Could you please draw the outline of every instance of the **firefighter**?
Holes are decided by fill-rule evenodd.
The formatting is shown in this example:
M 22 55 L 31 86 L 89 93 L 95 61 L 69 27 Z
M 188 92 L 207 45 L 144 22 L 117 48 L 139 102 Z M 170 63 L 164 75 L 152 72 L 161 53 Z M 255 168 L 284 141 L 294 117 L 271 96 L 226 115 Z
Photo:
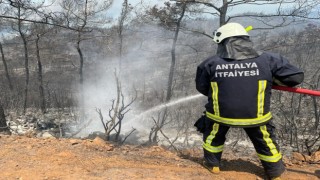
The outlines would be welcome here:
M 291 87 L 299 84 L 304 80 L 304 75 L 303 71 L 294 66 L 285 58 L 278 54 L 267 52 L 261 52 L 254 49 L 253 44 L 246 29 L 241 25 L 237 23 L 227 23 L 215 31 L 213 41 L 218 44 L 217 54 L 205 60 L 197 67 L 196 80 L 196 88 L 199 92 L 208 97 L 208 101 L 204 108 L 206 108 L 205 115 L 194 124 L 203 135 L 204 165 L 214 173 L 219 173 L 220 162 L 227 133 L 230 127 L 239 127 L 243 128 L 253 144 L 268 178 L 273 179 L 280 179 L 281 175 L 285 170 L 278 144 L 276 143 L 275 128 L 272 122 L 272 115 L 270 111 L 270 102 L 272 85 L 274 84 L 287 86 Z

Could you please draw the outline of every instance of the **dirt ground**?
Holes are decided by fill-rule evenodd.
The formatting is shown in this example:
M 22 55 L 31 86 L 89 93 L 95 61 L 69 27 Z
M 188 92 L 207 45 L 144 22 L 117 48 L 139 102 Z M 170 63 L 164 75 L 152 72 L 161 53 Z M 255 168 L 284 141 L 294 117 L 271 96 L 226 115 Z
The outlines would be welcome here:
M 199 180 L 203 179 L 232 180 L 255 180 L 264 179 L 264 174 L 262 169 L 257 161 L 251 161 L 250 158 L 245 159 L 234 158 L 226 154 L 221 168 L 222 172 L 218 175 L 212 174 L 200 165 L 201 159 L 201 152 L 191 151 L 184 152 L 184 156 L 179 156 L 158 146 L 147 147 L 127 146 L 129 145 L 117 146 L 105 142 L 101 139 L 97 138 L 93 140 L 42 138 L 32 138 L 24 136 L 14 136 L 0 135 L 0 168 L 1 174 L 0 179 L 9 180 L 13 179 L 26 180 L 58 179 L 91 180 L 124 179 L 164 179 L 168 180 L 185 179 L 194 179 Z M 287 163 L 287 171 L 284 176 L 284 179 L 309 180 L 318 179 L 320 172 L 320 164 L 314 164 L 298 163 L 300 164 Z

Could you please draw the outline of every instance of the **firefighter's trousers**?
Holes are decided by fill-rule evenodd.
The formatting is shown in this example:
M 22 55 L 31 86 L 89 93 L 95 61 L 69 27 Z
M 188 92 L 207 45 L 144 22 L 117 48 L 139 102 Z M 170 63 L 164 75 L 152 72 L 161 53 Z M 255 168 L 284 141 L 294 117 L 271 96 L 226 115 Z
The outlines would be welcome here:
M 275 128 L 273 124 L 270 121 L 268 124 L 256 127 L 244 128 L 245 132 L 249 137 L 254 146 L 258 156 L 266 173 L 270 177 L 278 177 L 286 170 L 282 161 L 282 156 L 277 145 L 275 136 L 274 132 Z M 203 135 L 203 141 L 204 157 L 208 164 L 219 167 L 224 144 L 226 137 L 225 137 L 230 127 L 215 123 L 216 122 L 211 121 L 208 125 Z

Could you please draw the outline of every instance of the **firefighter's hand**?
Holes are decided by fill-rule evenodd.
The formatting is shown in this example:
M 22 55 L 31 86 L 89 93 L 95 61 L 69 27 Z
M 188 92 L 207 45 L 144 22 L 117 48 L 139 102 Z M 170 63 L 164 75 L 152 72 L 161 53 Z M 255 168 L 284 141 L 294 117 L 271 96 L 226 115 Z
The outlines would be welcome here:
M 285 84 L 284 84 L 279 80 L 275 78 L 273 78 L 273 85 L 286 86 Z

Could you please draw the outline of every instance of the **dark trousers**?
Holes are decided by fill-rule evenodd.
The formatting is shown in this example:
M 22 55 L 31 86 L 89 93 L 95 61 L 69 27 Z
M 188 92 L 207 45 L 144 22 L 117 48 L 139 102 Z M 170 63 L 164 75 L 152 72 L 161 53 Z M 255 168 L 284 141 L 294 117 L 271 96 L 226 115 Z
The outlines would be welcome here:
M 279 148 L 276 142 L 276 138 L 274 132 L 275 128 L 273 124 L 270 122 L 265 125 L 260 126 L 256 127 L 244 128 L 245 132 L 249 137 L 254 146 L 258 156 L 266 173 L 270 177 L 278 177 L 286 170 L 282 161 L 282 156 L 280 152 L 279 153 Z M 230 127 L 218 124 L 210 120 L 207 125 L 205 130 L 203 134 L 203 139 L 204 157 L 208 164 L 219 167 L 224 144 L 226 137 L 225 137 Z

